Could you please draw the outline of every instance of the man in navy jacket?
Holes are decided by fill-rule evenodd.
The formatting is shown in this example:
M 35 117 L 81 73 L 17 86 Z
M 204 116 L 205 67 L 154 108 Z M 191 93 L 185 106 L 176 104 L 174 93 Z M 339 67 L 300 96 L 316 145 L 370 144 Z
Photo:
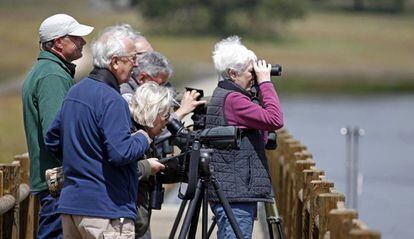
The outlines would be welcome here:
M 132 68 L 136 66 L 137 54 L 134 45 L 135 34 L 122 27 L 115 26 L 107 29 L 92 45 L 93 62 L 94 68 L 90 75 L 72 88 L 65 98 L 61 109 L 58 113 L 45 138 L 47 148 L 52 151 L 63 156 L 63 165 L 65 177 L 64 186 L 60 195 L 58 212 L 62 214 L 63 233 L 65 238 L 99 238 L 122 234 L 126 238 L 134 238 L 134 221 L 136 217 L 136 199 L 138 187 L 137 162 L 147 150 L 151 141 L 145 131 L 138 131 L 135 135 L 130 134 L 131 120 L 128 105 L 119 93 L 119 85 L 128 81 L 131 75 Z M 155 172 L 163 168 L 162 164 L 155 162 L 151 165 Z

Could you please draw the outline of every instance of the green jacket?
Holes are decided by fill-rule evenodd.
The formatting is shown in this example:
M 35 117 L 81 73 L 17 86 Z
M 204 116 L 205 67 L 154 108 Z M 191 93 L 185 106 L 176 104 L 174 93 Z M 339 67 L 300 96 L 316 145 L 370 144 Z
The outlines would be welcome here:
M 48 169 L 61 166 L 61 161 L 45 149 L 44 138 L 48 128 L 62 104 L 64 97 L 69 89 L 74 83 L 68 67 L 56 56 L 52 53 L 47 51 L 40 51 L 37 62 L 32 68 L 24 82 L 22 90 L 23 111 L 24 125 L 30 160 L 30 187 L 32 192 L 42 191 L 47 189 L 47 185 L 45 181 L 45 171 Z

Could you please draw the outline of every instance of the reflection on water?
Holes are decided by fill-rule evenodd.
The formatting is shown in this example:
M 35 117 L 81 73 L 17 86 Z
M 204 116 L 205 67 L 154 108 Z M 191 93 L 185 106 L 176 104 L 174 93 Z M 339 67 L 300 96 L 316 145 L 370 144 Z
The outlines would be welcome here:
M 414 200 L 414 95 L 392 96 L 386 95 L 365 97 L 343 96 L 290 96 L 280 96 L 285 114 L 285 126 L 293 136 L 307 146 L 317 163 L 317 167 L 325 171 L 328 179 L 332 180 L 341 192 L 345 193 L 345 137 L 340 134 L 340 128 L 346 126 L 358 126 L 366 130 L 366 135 L 360 138 L 359 154 L 360 166 L 360 171 L 363 175 L 363 188 L 358 203 L 359 217 L 372 228 L 381 231 L 383 238 L 394 238 L 397 233 L 399 238 L 413 238 L 414 234 L 409 228 L 414 220 L 414 208 L 411 204 Z

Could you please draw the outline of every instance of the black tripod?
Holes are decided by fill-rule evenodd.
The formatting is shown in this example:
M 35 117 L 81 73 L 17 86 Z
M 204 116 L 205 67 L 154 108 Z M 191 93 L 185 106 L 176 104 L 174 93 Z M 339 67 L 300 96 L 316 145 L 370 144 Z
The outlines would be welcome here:
M 184 219 L 178 239 L 184 239 L 188 233 L 188 238 L 193 239 L 195 238 L 201 206 L 202 206 L 202 239 L 207 239 L 209 235 L 207 224 L 208 214 L 208 185 L 212 185 L 225 211 L 227 217 L 237 238 L 242 239 L 243 235 L 237 223 L 229 203 L 225 197 L 216 178 L 211 174 L 212 170 L 210 166 L 210 162 L 212 150 L 206 149 L 199 149 L 200 151 L 198 172 L 199 170 L 199 176 L 197 181 L 197 185 L 194 196 L 190 201 L 190 204 Z M 174 237 L 186 205 L 188 200 L 183 200 L 171 231 L 169 238 L 173 239 Z M 196 150 L 193 146 L 193 150 Z

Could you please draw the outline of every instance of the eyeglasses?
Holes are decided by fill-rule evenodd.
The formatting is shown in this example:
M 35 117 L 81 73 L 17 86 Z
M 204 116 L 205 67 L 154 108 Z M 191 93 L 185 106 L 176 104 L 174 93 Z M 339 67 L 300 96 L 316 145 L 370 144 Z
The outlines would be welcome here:
M 169 119 L 171 114 L 170 111 L 167 111 L 167 112 L 161 115 L 160 113 L 160 117 L 164 120 L 168 120 Z
M 117 56 L 121 58 L 123 57 L 129 59 L 127 60 L 134 64 L 137 62 L 138 56 L 140 53 L 138 52 L 137 52 L 127 55 L 125 55 Z

